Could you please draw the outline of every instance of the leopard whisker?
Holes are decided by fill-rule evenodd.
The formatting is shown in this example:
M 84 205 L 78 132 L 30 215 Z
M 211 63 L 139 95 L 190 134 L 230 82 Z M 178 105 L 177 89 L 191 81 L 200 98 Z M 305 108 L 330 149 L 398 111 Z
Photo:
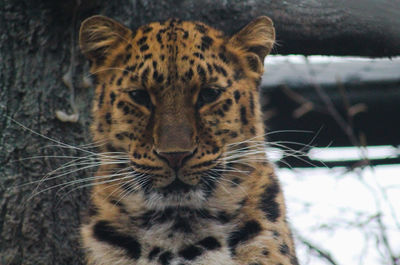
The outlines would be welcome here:
M 264 134 L 265 136 L 281 133 L 297 133 L 295 134 L 299 133 L 310 134 L 315 133 L 314 131 L 306 130 L 274 130 L 276 131 L 271 131 Z
M 30 157 L 20 158 L 19 159 L 10 161 L 9 163 L 13 163 L 20 162 L 28 160 L 39 159 L 46 158 L 67 159 L 79 159 L 83 158 L 78 156 L 58 155 L 43 155 L 41 156 L 34 156 Z M 68 163 L 70 163 L 69 161 Z
M 99 152 L 92 151 L 74 146 L 70 145 L 62 144 L 58 144 L 54 145 L 47 145 L 47 147 L 55 147 L 67 149 L 76 150 L 91 154 L 94 157 L 114 157 L 109 155 L 118 155 L 125 156 L 126 158 L 127 154 L 124 152 L 103 152 L 97 153 Z
M 84 170 L 97 167 L 101 165 L 110 165 L 121 164 L 125 164 L 128 162 L 124 161 L 118 161 L 106 162 L 102 162 L 98 161 L 100 162 L 93 162 L 79 163 L 75 165 L 68 165 L 68 167 L 65 167 L 59 168 L 47 174 L 46 175 L 43 179 L 43 180 L 50 179 L 58 178 L 78 172 Z M 80 166 L 84 166 L 73 170 L 71 170 L 67 171 L 56 176 L 48 178 L 47 176 L 50 176 L 57 172 L 70 167 L 76 166 L 76 165 Z
M 35 191 L 39 188 L 38 187 L 32 192 L 33 194 L 29 197 L 28 201 L 34 197 L 47 191 L 60 187 L 62 187 L 57 193 L 61 190 L 70 186 L 85 182 L 98 180 L 100 179 L 111 178 L 117 176 L 126 175 L 126 173 L 118 173 L 120 174 L 115 174 L 99 176 L 87 177 L 82 179 L 74 180 L 64 183 L 54 185 L 50 187 L 44 189 L 38 192 Z M 99 184 L 98 182 L 94 182 L 90 184 L 93 185 Z M 116 181 L 115 178 L 114 180 L 110 180 L 112 181 Z
M 122 201 L 123 199 L 127 197 L 131 194 L 138 190 L 140 190 L 141 185 L 146 183 L 148 181 L 144 181 L 142 184 L 134 183 L 134 178 L 133 180 L 132 178 L 131 180 L 126 183 L 129 183 L 129 188 L 117 196 L 119 197 L 118 202 Z M 135 184 L 133 185 L 130 184 L 133 183 Z
M 221 178 L 217 178 L 212 176 L 210 176 L 217 185 L 218 183 L 218 187 L 219 187 L 225 191 L 225 193 L 229 194 L 229 191 L 228 190 L 222 183 L 223 180 Z
M 284 145 L 275 142 L 270 145 L 280 147 L 281 150 L 283 150 L 286 156 L 307 156 L 307 153 L 306 153 L 301 150 L 295 150 Z M 241 148 L 242 150 L 238 152 L 234 152 L 237 150 L 233 150 L 229 153 L 234 153 L 237 157 L 241 156 L 245 156 L 250 154 L 251 153 L 247 152 L 252 146 L 250 146 L 246 148 Z M 282 141 L 282 142 L 294 144 L 298 144 L 303 146 L 307 146 L 309 147 L 310 145 L 303 144 L 294 142 L 286 141 Z M 228 156 L 227 160 L 228 159 L 231 159 L 235 156 Z M 268 152 L 267 145 L 265 151 L 263 150 L 262 152 Z
M 238 149 L 233 149 L 226 152 L 227 154 L 236 153 L 243 151 L 246 151 L 253 148 L 263 148 L 267 149 L 270 146 L 276 146 L 280 148 L 281 149 L 287 149 L 299 152 L 306 148 L 312 148 L 313 146 L 309 144 L 300 143 L 291 141 L 279 141 L 266 143 L 257 141 L 258 142 L 248 142 L 252 144 Z M 302 146 L 303 148 L 299 150 L 295 150 L 283 144 L 290 144 Z
M 62 165 L 56 169 L 48 173 L 49 175 L 53 174 L 58 171 L 64 170 L 68 168 L 73 167 L 84 165 L 99 164 L 107 164 L 118 163 L 116 164 L 123 163 L 128 163 L 129 161 L 130 160 L 125 160 L 117 159 L 113 160 L 111 159 L 107 159 L 99 160 L 87 158 L 79 158 L 74 160 L 73 160 Z
M 245 163 L 237 161 L 229 161 L 230 164 L 236 164 L 241 165 L 252 168 L 252 169 L 256 169 L 256 166 L 252 164 L 248 163 Z
M 61 175 L 57 175 L 50 177 L 52 174 L 49 173 L 47 174 L 42 178 L 38 180 L 31 181 L 14 187 L 16 187 L 16 188 L 25 186 L 34 184 L 39 183 L 35 190 L 39 188 L 40 185 L 46 181 L 48 181 L 56 179 L 65 176 L 63 175 L 68 175 L 75 172 L 66 172 Z M 76 172 L 77 172 L 81 169 L 77 169 Z M 97 166 L 99 165 L 94 165 Z M 82 170 L 84 170 L 83 168 Z
M 305 159 L 301 156 L 297 154 L 293 154 L 288 153 L 284 154 L 288 157 L 293 157 L 313 167 L 318 167 L 315 164 Z M 263 159 L 258 158 L 240 158 L 240 159 L 232 161 L 232 163 L 245 162 L 257 162 L 262 161 L 260 162 L 268 161 L 267 158 Z M 326 166 L 325 164 L 322 165 Z M 250 166 L 247 164 L 246 164 L 246 165 Z M 321 163 L 323 163 L 322 161 Z
M 123 68 L 115 67 L 107 67 L 109 68 L 100 69 L 96 71 L 90 73 L 85 76 L 87 78 L 97 74 L 101 72 L 112 70 L 119 70 L 123 72 L 132 73 L 132 71 L 127 70 Z
M 295 150 L 286 146 L 282 145 L 283 146 L 276 145 L 282 148 L 284 152 L 284 155 L 287 156 L 296 158 L 303 162 L 304 162 L 311 166 L 316 167 L 316 165 L 307 160 L 300 158 L 303 157 L 308 157 L 308 153 L 304 152 L 301 150 Z M 323 161 L 319 161 L 323 166 L 327 167 L 327 166 Z
M 143 173 L 135 172 L 131 172 L 126 176 L 128 176 L 131 178 L 126 182 L 124 184 L 132 182 L 134 182 L 136 178 L 141 177 L 142 174 L 143 176 Z M 106 197 L 107 199 L 111 197 L 114 193 L 118 191 L 120 193 L 116 195 L 119 197 L 126 191 L 121 191 L 121 189 L 117 189 L 117 188 Z M 122 184 L 120 183 L 116 183 L 111 185 L 110 185 L 104 188 L 104 189 L 107 188 L 114 186 L 119 186 Z M 118 201 L 120 201 L 119 199 Z
M 87 150 L 83 148 L 76 147 L 62 142 L 49 137 L 39 133 L 27 127 L 19 122 L 15 120 L 10 117 L 6 117 L 24 129 L 32 133 L 33 134 L 60 145 L 60 147 L 67 148 L 68 148 L 81 151 L 86 153 L 95 154 L 94 152 Z
M 261 138 L 262 136 L 263 140 L 258 141 L 260 142 L 264 142 L 265 143 L 264 137 L 270 135 L 280 133 L 314 133 L 316 132 L 305 130 L 277 130 L 275 131 L 268 132 L 266 133 L 261 135 L 257 135 L 251 138 L 241 141 L 233 143 L 228 144 L 227 146 L 232 146 L 239 145 L 241 144 L 250 142 L 254 140 L 254 139 Z M 318 135 L 319 131 L 315 134 Z
M 120 197 L 119 201 L 124 199 L 124 198 L 128 196 L 134 192 L 141 189 L 143 186 L 150 182 L 150 178 L 146 177 L 149 175 L 146 173 L 140 173 L 140 174 L 135 176 L 132 180 L 128 181 L 129 185 L 127 190 L 118 195 Z M 129 184 L 131 183 L 134 183 L 134 185 Z
M 79 171 L 91 168 L 96 167 L 100 165 L 100 162 L 93 164 L 93 162 L 92 162 L 88 164 L 89 166 L 84 167 L 69 171 L 59 174 L 55 175 L 51 177 L 51 176 L 61 170 L 62 169 L 58 168 L 48 173 L 43 177 L 41 179 L 32 181 L 16 186 L 14 187 L 17 188 L 27 186 L 27 185 L 38 184 L 34 190 L 32 191 L 34 194 L 45 181 L 48 181 L 63 177 L 67 175 L 69 175 L 73 173 L 79 172 Z M 72 167 L 74 165 L 72 165 L 68 167 Z
M 266 145 L 264 144 L 260 145 L 262 144 L 256 144 L 258 145 L 253 145 L 244 147 L 237 149 L 232 149 L 228 151 L 225 152 L 225 154 L 229 154 L 241 152 L 243 151 L 244 152 L 248 150 L 251 150 L 256 148 L 258 149 L 262 149 L 266 147 Z
M 87 178 L 84 179 L 71 181 L 67 183 L 64 184 L 67 184 L 58 191 L 60 191 L 70 186 L 71 186 L 75 185 L 79 183 L 83 183 L 89 181 L 94 181 L 89 185 L 94 185 L 92 186 L 110 183 L 130 178 L 133 176 L 128 173 L 124 172 L 125 173 L 118 173 L 107 175 L 96 176 Z M 86 184 L 84 186 L 80 186 L 77 188 L 83 187 L 87 187 Z M 99 181 L 99 179 L 105 179 L 107 180 L 103 180 Z M 124 177 L 119 177 L 122 176 Z
M 72 189 L 65 194 L 64 197 L 68 195 L 70 193 L 76 190 L 84 188 L 91 187 L 104 184 L 108 184 L 113 182 L 117 182 L 122 180 L 131 178 L 134 176 L 130 174 L 126 175 L 125 173 L 123 174 L 119 174 L 117 175 L 125 175 L 125 177 L 114 178 L 109 180 L 98 181 L 89 183 L 87 184 L 81 185 L 73 189 Z M 64 187 L 57 191 L 57 193 L 61 192 L 62 190 L 66 188 L 78 184 L 76 183 L 70 183 L 70 184 Z M 110 185 L 109 185 L 103 189 L 118 185 L 121 183 L 115 183 Z M 110 175 L 106 177 L 115 177 L 117 174 L 114 174 L 115 175 Z M 101 176 L 104 177 L 106 176 Z
M 225 175 L 226 174 L 220 174 L 220 173 L 215 171 L 215 170 L 212 169 L 210 170 L 212 174 L 219 174 L 217 175 L 221 177 L 219 179 L 229 182 L 231 184 L 238 185 L 237 183 L 233 182 L 233 181 L 226 178 Z
M 84 149 L 96 148 L 102 146 L 103 146 L 109 141 L 105 139 L 104 140 L 100 140 L 90 143 L 77 145 L 75 146 Z M 51 147 L 63 147 L 58 144 L 49 144 L 39 148 L 42 149 L 43 149 Z
M 243 153 L 233 155 L 220 158 L 224 161 L 227 162 L 228 162 L 232 160 L 239 159 L 237 158 L 250 157 L 255 156 L 259 157 L 260 154 L 266 158 L 266 154 L 264 150 L 262 151 L 251 151 Z
M 212 172 L 210 172 L 211 178 L 215 183 L 219 184 L 219 188 L 220 186 L 226 193 L 230 193 L 226 187 L 222 184 L 223 181 L 229 184 L 232 184 L 238 187 L 246 194 L 248 193 L 243 189 L 243 187 L 232 181 L 228 179 L 224 176 L 218 173 L 210 171 Z M 219 174 L 216 176 L 212 174 L 214 174 Z
M 228 172 L 233 173 L 231 172 L 236 173 L 248 173 L 248 171 L 239 170 L 233 169 L 210 169 L 217 172 Z

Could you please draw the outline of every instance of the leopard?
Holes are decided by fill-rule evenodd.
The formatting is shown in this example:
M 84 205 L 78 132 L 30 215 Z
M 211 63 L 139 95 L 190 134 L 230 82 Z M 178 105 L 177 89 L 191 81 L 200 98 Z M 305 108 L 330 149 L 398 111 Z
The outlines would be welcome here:
M 98 144 L 99 166 L 93 178 L 87 220 L 80 226 L 81 240 L 88 265 L 128 264 L 147 265 L 298 265 L 293 237 L 286 213 L 283 191 L 273 163 L 268 158 L 265 129 L 259 99 L 259 88 L 264 69 L 264 58 L 272 51 L 275 41 L 275 30 L 272 20 L 265 16 L 258 17 L 235 33 L 229 35 L 200 21 L 187 21 L 175 18 L 143 25 L 134 30 L 111 18 L 95 14 L 82 22 L 79 34 L 79 43 L 82 53 L 88 60 L 94 88 L 91 129 L 93 141 Z

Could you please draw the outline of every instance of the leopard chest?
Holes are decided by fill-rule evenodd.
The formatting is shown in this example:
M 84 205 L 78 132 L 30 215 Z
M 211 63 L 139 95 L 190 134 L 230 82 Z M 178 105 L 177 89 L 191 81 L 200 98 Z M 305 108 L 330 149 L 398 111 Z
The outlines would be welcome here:
M 189 262 L 203 262 L 199 264 L 207 264 L 207 260 L 221 259 L 223 261 L 230 262 L 230 251 L 227 243 L 229 239 L 227 237 L 233 229 L 234 225 L 227 217 L 220 214 L 212 213 L 204 209 L 190 209 L 186 207 L 177 208 L 173 207 L 168 207 L 160 211 L 150 210 L 138 215 L 129 217 L 129 223 L 123 225 L 125 235 L 130 235 L 136 239 L 141 248 L 143 264 L 193 264 Z M 123 219 L 128 220 L 125 218 L 119 218 L 119 221 Z
M 130 224 L 136 232 L 136 236 L 145 244 L 149 244 L 157 242 L 166 248 L 170 248 L 175 250 L 208 237 L 213 237 L 218 243 L 218 245 L 223 245 L 226 240 L 225 236 L 232 230 L 233 223 L 228 221 L 227 217 L 220 213 L 211 212 L 206 209 L 192 209 L 185 207 L 167 207 L 162 210 L 150 210 L 134 217 L 130 217 Z

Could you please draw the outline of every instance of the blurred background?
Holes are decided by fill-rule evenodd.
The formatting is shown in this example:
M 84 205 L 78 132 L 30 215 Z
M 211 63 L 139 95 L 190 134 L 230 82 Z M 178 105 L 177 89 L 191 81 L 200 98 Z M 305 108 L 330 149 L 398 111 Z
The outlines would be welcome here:
M 261 102 L 268 133 L 267 154 L 275 163 L 284 188 L 301 264 L 343 264 L 400 265 L 400 165 L 400 118 L 400 0 L 357 0 L 353 1 L 307 0 L 257 0 L 247 1 L 225 0 L 158 0 L 125 0 L 117 1 L 95 0 L 36 1 L 32 0 L 0 0 L 0 264 L 85 264 L 78 242 L 82 212 L 86 211 L 89 185 L 80 181 L 96 170 L 77 163 L 67 164 L 92 149 L 88 132 L 90 103 L 93 93 L 89 86 L 88 64 L 79 51 L 77 40 L 80 23 L 89 16 L 99 14 L 111 17 L 134 29 L 140 25 L 173 17 L 189 20 L 200 20 L 231 34 L 258 16 L 267 15 L 274 21 L 277 34 L 277 41 L 272 55 L 266 58 L 264 79 L 261 84 Z M 51 173 L 62 165 L 68 165 L 55 176 Z M 49 179 L 40 182 L 45 175 Z
M 276 55 L 266 58 L 264 79 L 262 86 L 266 124 L 269 129 L 269 146 L 266 153 L 276 162 L 286 196 L 290 219 L 296 235 L 299 257 L 302 264 L 399 264 L 400 238 L 400 205 L 399 124 L 395 121 L 400 113 L 400 58 L 386 58 L 374 59 L 344 56 L 324 56 Z

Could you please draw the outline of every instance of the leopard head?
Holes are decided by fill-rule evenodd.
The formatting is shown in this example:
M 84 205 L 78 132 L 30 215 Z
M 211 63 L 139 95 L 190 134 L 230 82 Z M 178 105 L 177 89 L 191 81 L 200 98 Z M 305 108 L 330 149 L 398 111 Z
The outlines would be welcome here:
M 173 19 L 163 22 L 150 23 L 133 31 L 112 19 L 101 16 L 93 16 L 83 22 L 80 31 L 80 46 L 83 53 L 91 62 L 90 70 L 93 76 L 96 89 L 93 107 L 93 117 L 92 132 L 95 140 L 105 143 L 100 147 L 103 153 L 121 153 L 128 157 L 128 177 L 121 182 L 152 192 L 167 194 L 174 193 L 180 195 L 197 189 L 203 195 L 211 192 L 219 177 L 229 165 L 226 159 L 235 144 L 264 134 L 259 105 L 258 88 L 264 68 L 262 62 L 273 46 L 275 35 L 271 20 L 266 17 L 259 17 L 232 36 L 226 36 L 221 32 L 202 23 Z

